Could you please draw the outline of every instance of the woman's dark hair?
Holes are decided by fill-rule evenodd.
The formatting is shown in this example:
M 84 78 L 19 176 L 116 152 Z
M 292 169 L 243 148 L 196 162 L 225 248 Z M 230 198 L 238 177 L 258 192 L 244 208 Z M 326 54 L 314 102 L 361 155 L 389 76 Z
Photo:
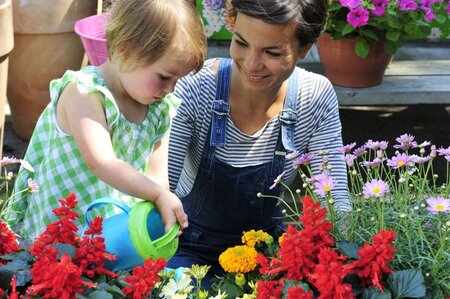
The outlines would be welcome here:
M 292 22 L 297 22 L 296 37 L 301 47 L 306 46 L 316 41 L 324 27 L 328 15 L 327 4 L 327 0 L 231 0 L 232 7 L 228 13 L 232 17 L 236 17 L 238 12 L 261 20 L 268 23 L 279 24 L 288 24 Z

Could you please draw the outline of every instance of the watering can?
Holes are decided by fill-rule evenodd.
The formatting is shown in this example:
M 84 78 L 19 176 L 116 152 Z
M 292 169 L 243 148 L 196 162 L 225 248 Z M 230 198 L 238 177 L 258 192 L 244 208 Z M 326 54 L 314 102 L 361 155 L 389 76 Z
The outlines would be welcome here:
M 116 255 L 115 261 L 106 261 L 105 267 L 111 271 L 128 270 L 133 268 L 138 265 L 143 265 L 144 260 L 149 258 L 156 259 L 163 258 L 167 260 L 171 258 L 176 252 L 178 245 L 178 241 L 177 234 L 181 226 L 177 222 L 169 232 L 165 233 L 164 225 L 160 215 L 154 203 L 147 201 L 138 202 L 131 208 L 125 203 L 115 199 L 109 198 L 101 198 L 92 202 L 87 209 L 85 215 L 86 223 L 92 220 L 90 212 L 105 205 L 113 205 L 121 210 L 121 212 L 103 220 L 103 226 L 102 237 L 104 238 L 107 252 Z

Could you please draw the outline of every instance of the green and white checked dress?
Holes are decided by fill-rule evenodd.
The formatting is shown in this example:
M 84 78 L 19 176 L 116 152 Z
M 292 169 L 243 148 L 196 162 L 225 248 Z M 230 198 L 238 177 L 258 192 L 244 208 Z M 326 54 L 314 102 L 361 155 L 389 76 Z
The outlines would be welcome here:
M 23 238 L 33 239 L 45 230 L 46 225 L 56 220 L 52 210 L 59 206 L 58 199 L 66 196 L 71 193 L 75 193 L 78 201 L 77 213 L 81 216 L 76 224 L 81 228 L 85 226 L 84 212 L 93 200 L 103 197 L 109 197 L 122 200 L 130 205 L 134 203 L 135 199 L 116 190 L 93 175 L 86 165 L 77 147 L 73 137 L 63 132 L 58 126 L 56 120 L 56 104 L 63 90 L 69 82 L 76 81 L 80 92 L 99 93 L 104 97 L 105 114 L 111 137 L 113 147 L 117 157 L 128 163 L 144 174 L 147 167 L 147 163 L 156 142 L 160 140 L 169 129 L 170 123 L 180 103 L 178 99 L 170 95 L 160 101 L 151 104 L 146 118 L 141 125 L 129 122 L 120 112 L 114 98 L 97 69 L 91 65 L 79 71 L 67 71 L 62 78 L 50 82 L 50 95 L 51 101 L 42 114 L 39 119 L 25 155 L 24 160 L 28 161 L 34 169 L 33 173 L 21 168 L 16 179 L 14 191 L 19 191 L 28 187 L 28 178 L 32 177 L 39 187 L 39 192 L 35 193 L 23 192 L 13 198 L 8 208 L 9 212 L 9 223 L 13 229 L 22 222 L 20 234 Z M 106 218 L 115 213 L 113 207 L 101 208 L 99 213 Z

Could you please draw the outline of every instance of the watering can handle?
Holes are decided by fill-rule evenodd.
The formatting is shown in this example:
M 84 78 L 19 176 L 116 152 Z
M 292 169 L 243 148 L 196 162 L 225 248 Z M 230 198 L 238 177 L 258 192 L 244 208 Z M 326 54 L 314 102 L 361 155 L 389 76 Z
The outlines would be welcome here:
M 161 247 L 166 245 L 172 241 L 177 235 L 177 234 L 180 229 L 180 225 L 177 221 L 172 227 L 169 232 L 168 231 L 164 238 L 160 238 L 155 241 L 154 244 L 157 247 Z
M 101 207 L 107 205 L 111 204 L 114 205 L 119 208 L 123 211 L 128 214 L 130 212 L 130 208 L 128 205 L 121 201 L 114 199 L 105 197 L 103 198 L 97 199 L 92 202 L 87 209 L 85 213 L 86 224 L 87 223 L 93 220 L 92 219 L 90 215 L 90 213 L 93 209 Z

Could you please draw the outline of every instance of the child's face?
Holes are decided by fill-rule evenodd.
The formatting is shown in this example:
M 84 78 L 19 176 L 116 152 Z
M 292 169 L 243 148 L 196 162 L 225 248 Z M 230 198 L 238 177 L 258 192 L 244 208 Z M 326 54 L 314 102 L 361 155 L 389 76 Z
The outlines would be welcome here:
M 169 93 L 173 92 L 176 83 L 178 79 L 188 74 L 196 66 L 189 60 L 184 51 L 173 49 L 167 51 L 167 53 L 154 63 L 143 67 L 138 67 L 132 71 L 121 74 L 121 83 L 131 98 L 144 105 L 148 105 L 163 98 Z

